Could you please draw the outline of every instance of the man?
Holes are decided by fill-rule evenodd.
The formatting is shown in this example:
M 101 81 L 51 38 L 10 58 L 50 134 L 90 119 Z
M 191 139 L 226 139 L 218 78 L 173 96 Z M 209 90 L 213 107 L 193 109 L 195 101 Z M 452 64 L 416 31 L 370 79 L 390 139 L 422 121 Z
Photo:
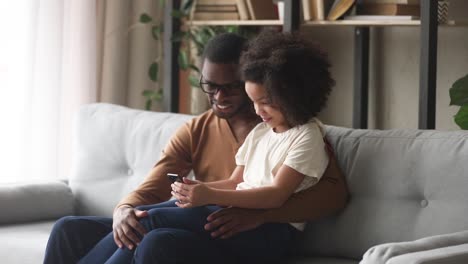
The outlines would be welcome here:
M 145 237 L 147 230 L 140 224 L 139 219 L 144 218 L 147 214 L 142 205 L 154 204 L 166 201 L 171 197 L 171 183 L 167 177 L 167 173 L 176 173 L 185 177 L 192 169 L 195 173 L 196 179 L 202 181 L 215 181 L 228 178 L 236 166 L 234 156 L 250 130 L 261 121 L 256 115 L 239 78 L 238 66 L 240 55 L 247 40 L 234 34 L 222 34 L 213 38 L 207 45 L 204 51 L 202 73 L 200 84 L 203 91 L 207 92 L 212 108 L 200 116 L 195 118 L 180 128 L 167 145 L 160 160 L 151 171 L 145 180 L 137 189 L 122 200 L 115 208 L 112 219 L 96 217 L 68 217 L 60 219 L 55 225 L 50 237 L 46 252 L 45 263 L 74 263 L 85 257 L 94 260 L 103 255 L 105 250 L 111 251 L 118 248 L 101 248 L 99 241 L 104 238 L 113 239 L 119 248 L 134 250 Z M 209 215 L 205 227 L 212 237 L 224 239 L 254 228 L 264 223 L 273 222 L 298 222 L 312 220 L 328 215 L 344 207 L 347 199 L 347 191 L 343 176 L 337 166 L 335 159 L 331 153 L 329 165 L 319 184 L 292 196 L 280 209 L 258 210 L 235 208 L 226 208 Z M 169 232 L 169 237 L 167 232 L 159 237 L 151 237 L 155 247 L 138 248 L 138 254 L 148 256 L 145 260 L 134 260 L 138 263 L 175 263 L 177 254 L 192 262 L 197 255 L 197 234 L 178 234 Z

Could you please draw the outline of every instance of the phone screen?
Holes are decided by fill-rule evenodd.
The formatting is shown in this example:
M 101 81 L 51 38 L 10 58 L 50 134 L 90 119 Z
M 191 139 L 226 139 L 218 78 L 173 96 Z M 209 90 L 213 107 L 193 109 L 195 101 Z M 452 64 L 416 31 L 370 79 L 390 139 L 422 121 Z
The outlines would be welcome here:
M 168 173 L 167 175 L 168 177 L 171 181 L 173 183 L 177 181 L 180 182 L 182 182 L 182 178 L 177 174 L 172 173 Z

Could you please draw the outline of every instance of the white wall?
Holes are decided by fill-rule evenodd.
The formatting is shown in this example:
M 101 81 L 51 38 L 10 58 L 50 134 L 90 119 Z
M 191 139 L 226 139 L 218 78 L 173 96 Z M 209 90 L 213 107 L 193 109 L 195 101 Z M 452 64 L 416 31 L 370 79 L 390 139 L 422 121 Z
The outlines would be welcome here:
M 420 47 L 420 29 L 417 25 L 413 27 L 380 27 L 372 28 L 370 32 L 371 40 L 369 115 L 369 128 L 387 129 L 392 128 L 417 128 L 418 124 L 419 67 Z M 321 113 L 320 118 L 327 124 L 352 127 L 353 87 L 353 71 L 354 27 L 303 27 L 302 32 L 312 39 L 317 41 L 328 51 L 332 65 L 332 72 L 337 83 L 328 102 L 328 107 Z M 445 130 L 459 129 L 453 121 L 453 116 L 457 111 L 459 107 L 449 106 L 449 89 L 454 81 L 468 73 L 468 26 L 462 27 L 439 26 L 437 80 L 436 119 L 436 129 Z M 468 1 L 456 1 L 452 0 L 449 13 L 449 18 L 468 18 Z

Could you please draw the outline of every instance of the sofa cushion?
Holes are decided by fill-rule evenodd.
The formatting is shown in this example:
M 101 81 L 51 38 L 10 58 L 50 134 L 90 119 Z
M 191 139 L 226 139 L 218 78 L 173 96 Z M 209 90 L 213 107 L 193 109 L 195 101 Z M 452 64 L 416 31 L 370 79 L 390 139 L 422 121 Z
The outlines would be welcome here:
M 65 182 L 57 181 L 49 182 L 35 182 L 25 183 L 3 184 L 0 187 L 0 219 L 0 224 L 15 224 L 21 222 L 27 222 L 54 219 L 74 213 L 74 198 L 71 190 Z
M 78 214 L 83 215 L 111 216 L 113 209 L 120 199 L 135 189 L 143 180 L 160 156 L 162 150 L 173 133 L 184 123 L 194 117 L 188 115 L 143 111 L 110 104 L 99 103 L 84 106 L 80 109 L 77 120 L 75 135 L 75 152 L 72 171 L 69 180 L 70 186 L 75 194 Z
M 466 212 L 468 212 L 468 161 L 468 131 L 455 131 L 389 130 L 385 131 L 371 130 L 357 130 L 327 126 L 327 136 L 334 148 L 341 168 L 345 172 L 350 194 L 350 200 L 346 208 L 337 215 L 307 225 L 304 247 L 305 254 L 324 256 L 339 256 L 358 259 L 372 246 L 389 242 L 410 241 L 429 236 L 467 230 Z

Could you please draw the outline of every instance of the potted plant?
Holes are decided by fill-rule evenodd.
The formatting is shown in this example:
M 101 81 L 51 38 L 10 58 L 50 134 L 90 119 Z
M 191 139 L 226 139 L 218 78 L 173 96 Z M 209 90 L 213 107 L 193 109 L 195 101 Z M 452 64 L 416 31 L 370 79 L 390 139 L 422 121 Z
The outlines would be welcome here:
M 173 12 L 172 15 L 178 18 L 182 21 L 181 26 L 182 24 L 181 30 L 174 35 L 172 40 L 181 42 L 178 60 L 179 65 L 182 70 L 189 70 L 190 72 L 188 79 L 191 89 L 191 103 L 190 108 L 192 114 L 198 114 L 205 111 L 209 108 L 209 103 L 206 96 L 199 87 L 200 69 L 202 65 L 201 57 L 207 43 L 211 38 L 218 34 L 229 32 L 230 33 L 235 33 L 249 38 L 255 34 L 258 30 L 254 27 L 226 26 L 190 26 L 190 15 L 194 1 L 188 0 L 183 4 L 181 9 Z
M 197 114 L 206 110 L 209 106 L 206 95 L 204 95 L 199 86 L 198 79 L 199 81 L 201 63 L 200 59 L 206 44 L 212 37 L 218 34 L 226 32 L 236 33 L 249 38 L 257 32 L 257 28 L 253 27 L 227 26 L 190 26 L 190 13 L 194 3 L 194 0 L 188 0 L 183 2 L 180 10 L 176 10 L 172 12 L 172 16 L 181 20 L 181 26 L 180 31 L 173 36 L 172 41 L 181 42 L 178 58 L 178 62 L 181 69 L 190 71 L 188 80 L 191 87 L 191 110 L 192 114 Z M 152 17 L 145 13 L 140 15 L 140 23 L 145 24 L 151 28 L 151 34 L 154 40 L 159 42 L 159 48 L 161 45 L 162 22 L 155 22 Z M 144 90 L 143 95 L 146 99 L 145 110 L 150 110 L 154 101 L 158 102 L 162 100 L 162 88 L 157 85 L 155 89 Z M 159 55 L 148 68 L 148 76 L 156 85 L 158 81 L 160 67 L 159 63 L 161 59 Z M 160 1 L 162 9 L 165 1 Z
M 456 105 L 461 107 L 455 116 L 454 115 L 454 120 L 457 125 L 462 129 L 467 130 L 468 128 L 468 75 L 465 76 L 455 81 L 449 91 L 450 95 L 450 105 Z

